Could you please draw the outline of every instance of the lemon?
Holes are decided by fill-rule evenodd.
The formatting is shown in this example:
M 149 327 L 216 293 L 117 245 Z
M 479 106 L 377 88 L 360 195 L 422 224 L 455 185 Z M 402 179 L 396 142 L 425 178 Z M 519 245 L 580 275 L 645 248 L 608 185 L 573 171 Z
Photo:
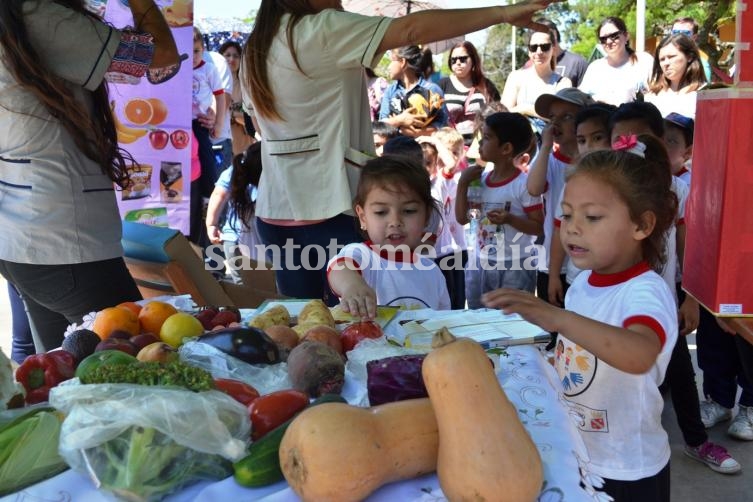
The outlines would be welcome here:
M 200 321 L 190 314 L 179 312 L 168 317 L 161 326 L 159 334 L 159 338 L 164 342 L 176 348 L 180 346 L 185 338 L 196 337 L 204 334 L 204 329 Z

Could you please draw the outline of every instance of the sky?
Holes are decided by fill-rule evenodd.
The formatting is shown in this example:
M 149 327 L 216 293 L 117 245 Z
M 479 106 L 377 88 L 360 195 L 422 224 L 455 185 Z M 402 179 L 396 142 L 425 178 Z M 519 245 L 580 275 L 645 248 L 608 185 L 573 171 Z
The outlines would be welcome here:
M 243 18 L 247 16 L 250 11 L 258 9 L 261 0 L 194 0 L 194 17 L 198 19 L 209 17 L 232 17 Z M 499 0 L 444 0 L 444 5 L 448 8 L 464 8 L 479 7 L 499 5 Z M 467 35 L 467 39 L 478 46 L 483 45 L 486 39 L 484 31 Z

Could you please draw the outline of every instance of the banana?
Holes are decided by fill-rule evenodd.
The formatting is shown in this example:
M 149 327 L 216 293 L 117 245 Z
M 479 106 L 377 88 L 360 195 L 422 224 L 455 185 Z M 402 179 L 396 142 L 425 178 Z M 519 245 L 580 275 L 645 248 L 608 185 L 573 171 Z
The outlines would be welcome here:
M 148 134 L 148 129 L 129 127 L 121 122 L 115 110 L 115 101 L 113 100 L 110 104 L 114 123 L 118 137 L 118 141 L 125 144 L 132 143 Z

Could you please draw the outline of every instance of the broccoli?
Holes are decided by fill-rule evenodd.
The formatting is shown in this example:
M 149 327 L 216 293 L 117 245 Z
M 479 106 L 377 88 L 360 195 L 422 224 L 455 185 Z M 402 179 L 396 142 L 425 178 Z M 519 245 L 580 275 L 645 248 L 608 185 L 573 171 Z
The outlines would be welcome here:
M 121 364 L 101 365 L 81 377 L 81 383 L 86 384 L 121 383 L 156 386 L 173 386 L 182 387 L 196 392 L 210 390 L 215 388 L 211 374 L 206 370 L 177 361 L 167 363 L 153 362 L 138 362 L 130 364 Z

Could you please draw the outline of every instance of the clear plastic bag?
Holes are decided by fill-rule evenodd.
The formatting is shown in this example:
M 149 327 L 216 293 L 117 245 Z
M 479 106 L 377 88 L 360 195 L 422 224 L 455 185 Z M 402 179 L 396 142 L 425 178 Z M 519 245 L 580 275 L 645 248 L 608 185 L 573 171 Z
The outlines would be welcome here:
M 50 394 L 50 404 L 67 415 L 61 429 L 59 453 L 73 470 L 89 474 L 96 486 L 112 492 L 120 499 L 142 501 L 158 500 L 170 493 L 202 479 L 222 479 L 232 473 L 232 462 L 244 456 L 251 426 L 246 408 L 226 394 L 218 391 L 194 392 L 176 388 L 115 384 L 80 385 L 75 379 L 55 387 Z
M 233 357 L 206 343 L 186 341 L 179 349 L 180 360 L 209 371 L 214 378 L 228 378 L 242 381 L 252 386 L 263 395 L 279 390 L 283 390 L 293 388 L 289 378 L 286 363 L 281 363 L 270 365 L 252 365 Z

